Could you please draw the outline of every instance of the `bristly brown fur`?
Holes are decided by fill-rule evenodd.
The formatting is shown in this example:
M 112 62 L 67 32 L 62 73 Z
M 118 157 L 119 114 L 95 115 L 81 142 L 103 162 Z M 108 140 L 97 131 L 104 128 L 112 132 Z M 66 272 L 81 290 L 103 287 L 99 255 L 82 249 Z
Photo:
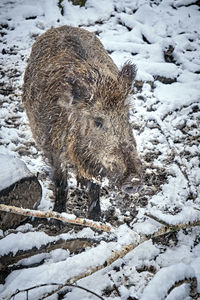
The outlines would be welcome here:
M 130 175 L 141 175 L 141 164 L 136 149 L 136 145 L 128 119 L 128 108 L 125 104 L 126 98 L 130 94 L 133 80 L 136 74 L 136 66 L 130 62 L 126 62 L 120 72 L 95 35 L 83 29 L 67 26 L 63 26 L 59 28 L 51 29 L 39 37 L 33 46 L 31 55 L 25 73 L 23 91 L 23 100 L 34 137 L 38 144 L 50 161 L 54 169 L 54 180 L 58 182 L 67 178 L 67 163 L 73 164 L 79 175 L 89 179 L 100 179 L 107 176 L 113 184 L 121 185 Z

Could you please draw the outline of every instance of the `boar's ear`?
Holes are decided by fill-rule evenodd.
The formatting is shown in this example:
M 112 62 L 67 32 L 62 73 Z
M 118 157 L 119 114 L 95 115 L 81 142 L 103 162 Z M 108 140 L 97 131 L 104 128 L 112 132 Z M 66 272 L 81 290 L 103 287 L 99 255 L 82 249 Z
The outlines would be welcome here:
M 137 69 L 136 65 L 132 63 L 129 61 L 127 62 L 123 65 L 122 69 L 119 73 L 119 78 L 123 80 L 128 86 L 130 89 L 131 87 L 134 79 L 135 79 L 137 71 Z

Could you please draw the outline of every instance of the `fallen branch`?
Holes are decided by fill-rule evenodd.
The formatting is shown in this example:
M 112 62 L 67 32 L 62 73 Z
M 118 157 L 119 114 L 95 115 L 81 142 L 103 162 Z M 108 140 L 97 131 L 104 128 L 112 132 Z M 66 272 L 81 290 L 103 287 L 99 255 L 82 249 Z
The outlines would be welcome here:
M 4 212 L 16 214 L 25 216 L 29 217 L 44 218 L 48 219 L 49 218 L 58 220 L 67 223 L 71 224 L 84 226 L 96 229 L 101 231 L 110 232 L 111 230 L 111 226 L 107 225 L 104 224 L 99 222 L 91 221 L 87 219 L 75 218 L 77 217 L 72 216 L 72 218 L 68 217 L 66 217 L 62 214 L 58 213 L 54 211 L 48 211 L 42 212 L 44 211 L 26 209 L 8 205 L 0 204 L 0 211 L 4 211 Z

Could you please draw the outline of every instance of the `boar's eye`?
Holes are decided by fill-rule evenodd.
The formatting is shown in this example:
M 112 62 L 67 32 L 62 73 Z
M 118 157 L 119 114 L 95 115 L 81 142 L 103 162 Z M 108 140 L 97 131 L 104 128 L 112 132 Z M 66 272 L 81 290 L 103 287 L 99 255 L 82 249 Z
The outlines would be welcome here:
M 103 129 L 104 125 L 103 127 L 103 122 L 102 118 L 95 118 L 94 121 L 96 127 L 100 129 Z

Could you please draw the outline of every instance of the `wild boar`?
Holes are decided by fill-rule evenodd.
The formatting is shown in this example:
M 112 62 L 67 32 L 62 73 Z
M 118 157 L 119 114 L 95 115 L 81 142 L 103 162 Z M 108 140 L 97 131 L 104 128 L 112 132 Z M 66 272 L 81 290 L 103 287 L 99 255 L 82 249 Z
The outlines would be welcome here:
M 65 210 L 67 190 L 67 169 L 69 164 L 73 165 L 79 178 L 87 179 L 89 202 L 89 217 L 96 220 L 100 219 L 100 209 L 99 194 L 101 181 L 106 177 L 112 185 L 122 189 L 128 193 L 136 192 L 142 184 L 142 166 L 136 148 L 136 144 L 129 121 L 129 108 L 127 98 L 131 91 L 133 81 L 136 74 L 136 66 L 129 62 L 125 63 L 120 72 L 95 34 L 83 29 L 67 26 L 62 27 L 50 29 L 39 37 L 33 45 L 32 50 L 25 73 L 23 89 L 23 101 L 29 120 L 33 135 L 38 145 L 44 152 L 53 168 L 53 179 L 57 189 L 54 210 L 61 212 Z

